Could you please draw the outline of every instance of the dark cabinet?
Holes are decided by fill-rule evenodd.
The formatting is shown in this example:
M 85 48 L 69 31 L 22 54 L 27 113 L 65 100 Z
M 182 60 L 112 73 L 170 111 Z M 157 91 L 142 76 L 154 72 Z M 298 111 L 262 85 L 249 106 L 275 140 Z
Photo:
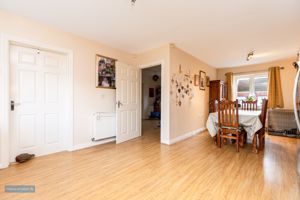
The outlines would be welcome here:
M 216 106 L 217 108 L 216 101 L 217 100 L 227 99 L 227 88 L 225 82 L 221 80 L 213 80 L 215 81 L 210 81 L 209 96 L 209 112 L 215 112 L 217 111 Z

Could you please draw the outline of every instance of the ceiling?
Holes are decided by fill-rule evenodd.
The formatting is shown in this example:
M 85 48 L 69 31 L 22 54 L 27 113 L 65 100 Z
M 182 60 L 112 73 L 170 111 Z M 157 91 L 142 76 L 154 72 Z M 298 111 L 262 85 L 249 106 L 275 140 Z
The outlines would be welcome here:
M 266 62 L 289 57 L 295 57 L 300 48 L 300 0 L 253 0 L 249 1 L 233 0 L 222 1 L 218 0 L 136 0 L 136 6 L 131 6 L 130 0 L 25 0 L 0 0 L 0 9 L 5 10 L 58 27 L 63 30 L 97 41 L 128 52 L 137 54 L 167 43 L 173 43 L 178 47 L 186 51 L 205 62 L 217 68 L 228 67 Z M 246 54 L 253 49 L 255 53 L 252 61 L 246 62 Z

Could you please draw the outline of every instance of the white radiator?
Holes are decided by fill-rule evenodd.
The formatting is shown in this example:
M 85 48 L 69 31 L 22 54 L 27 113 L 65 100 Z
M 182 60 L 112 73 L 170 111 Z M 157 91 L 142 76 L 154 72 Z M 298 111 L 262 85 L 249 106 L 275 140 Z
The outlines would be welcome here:
M 111 138 L 116 136 L 116 117 L 115 113 L 110 113 L 96 112 L 98 113 L 94 113 L 92 117 L 92 133 L 93 136 L 92 141 L 96 141 L 106 139 Z

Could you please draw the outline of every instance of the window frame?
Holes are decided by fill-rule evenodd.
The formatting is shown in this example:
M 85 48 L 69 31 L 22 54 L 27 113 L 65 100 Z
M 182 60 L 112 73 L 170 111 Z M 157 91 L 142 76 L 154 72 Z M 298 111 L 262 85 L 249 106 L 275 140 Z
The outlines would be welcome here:
M 233 76 L 233 95 L 234 99 L 237 99 L 238 88 L 238 84 L 237 84 L 239 79 L 243 79 L 249 78 L 249 95 L 255 95 L 255 84 L 254 82 L 255 78 L 265 78 L 269 79 L 267 70 L 264 72 L 255 73 L 243 74 L 237 74 Z M 268 86 L 267 88 L 267 95 L 268 93 Z

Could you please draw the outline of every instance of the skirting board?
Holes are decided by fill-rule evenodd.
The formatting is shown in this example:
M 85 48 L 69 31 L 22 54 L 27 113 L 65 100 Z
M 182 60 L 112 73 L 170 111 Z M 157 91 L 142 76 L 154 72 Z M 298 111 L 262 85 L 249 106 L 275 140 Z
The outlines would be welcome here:
M 190 137 L 194 136 L 203 132 L 207 129 L 205 128 L 201 128 L 194 130 L 179 136 L 170 140 L 169 145 L 171 145 L 186 139 Z
M 0 168 L 1 169 L 3 169 L 8 168 L 9 165 L 2 165 L 1 163 Z
M 72 151 L 74 151 L 87 148 L 95 146 L 102 144 L 108 143 L 116 141 L 116 139 L 115 138 L 111 138 L 111 139 L 104 140 L 96 142 L 92 142 L 92 141 L 88 143 L 75 145 L 71 150 Z

